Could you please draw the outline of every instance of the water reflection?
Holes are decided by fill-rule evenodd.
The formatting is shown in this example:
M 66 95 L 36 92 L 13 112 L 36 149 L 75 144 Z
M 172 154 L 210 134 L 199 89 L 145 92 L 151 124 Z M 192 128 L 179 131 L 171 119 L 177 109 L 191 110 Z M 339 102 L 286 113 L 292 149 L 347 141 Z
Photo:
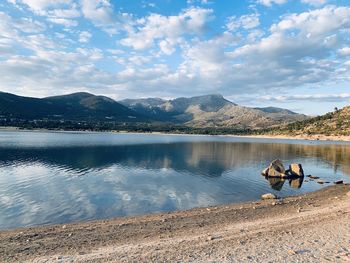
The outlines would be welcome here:
M 265 167 L 269 161 L 278 158 L 284 160 L 302 160 L 305 158 L 312 158 L 318 161 L 323 161 L 330 165 L 335 173 L 339 170 L 348 175 L 350 174 L 350 147 L 347 145 L 306 145 L 284 144 L 249 143 L 215 142 L 191 143 L 152 144 L 140 145 L 102 146 L 88 146 L 37 148 L 2 148 L 0 145 L 0 166 L 5 166 L 12 163 L 24 163 L 39 162 L 68 169 L 77 171 L 83 174 L 91 169 L 103 169 L 114 164 L 127 167 L 136 167 L 148 169 L 156 169 L 169 168 L 179 171 L 184 171 L 206 176 L 217 177 L 230 170 L 234 170 L 242 166 L 248 165 L 258 162 L 261 167 Z
M 350 181 L 350 145 L 322 145 L 267 143 L 266 141 L 252 142 L 227 138 L 205 137 L 182 137 L 160 136 L 146 137 L 153 143 L 133 144 L 118 141 L 122 136 L 125 141 L 127 136 L 96 135 L 92 138 L 85 134 L 32 134 L 44 139 L 35 138 L 32 142 L 30 135 L 20 139 L 15 132 L 11 138 L 2 139 L 0 134 L 0 229 L 37 224 L 69 222 L 79 220 L 98 219 L 165 211 L 259 199 L 261 194 L 268 192 L 279 191 L 279 196 L 290 195 L 319 189 L 323 186 L 315 182 L 303 183 L 300 177 L 286 181 L 276 178 L 269 178 L 267 182 L 260 174 L 261 170 L 269 164 L 271 160 L 279 158 L 286 163 L 302 163 L 306 173 L 315 174 L 328 181 L 337 180 Z M 142 141 L 143 135 L 133 136 L 129 140 Z M 63 137 L 66 143 L 58 144 Z M 89 140 L 88 145 L 83 140 Z
M 299 177 L 284 179 L 285 178 L 269 177 L 265 177 L 266 181 L 267 179 L 271 188 L 277 191 L 281 191 L 285 182 L 288 181 L 290 187 L 297 189 L 301 188 L 302 185 L 304 180 L 304 177 Z
M 292 188 L 296 188 L 297 189 L 301 188 L 302 185 L 304 180 L 304 177 L 298 177 L 300 178 L 291 179 L 289 180 L 289 184 Z

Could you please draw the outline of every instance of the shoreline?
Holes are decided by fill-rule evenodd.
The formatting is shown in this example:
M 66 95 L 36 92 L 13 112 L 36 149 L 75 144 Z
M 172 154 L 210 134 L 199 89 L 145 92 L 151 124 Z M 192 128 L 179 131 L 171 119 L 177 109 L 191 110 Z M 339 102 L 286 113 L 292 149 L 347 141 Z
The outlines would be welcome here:
M 220 135 L 222 134 L 214 135 L 202 134 L 180 133 L 153 132 L 139 132 L 117 131 L 112 130 L 110 131 L 89 131 L 67 130 L 62 130 L 40 129 L 21 129 L 17 127 L 0 127 L 0 131 L 6 131 L 29 132 L 55 132 L 70 133 L 68 132 L 77 133 L 101 133 L 124 134 L 130 134 L 153 135 L 158 135 L 181 136 L 206 136 L 211 137 L 209 136 L 228 137 L 244 138 L 267 139 L 272 139 L 295 140 L 315 141 L 346 142 L 350 142 L 350 136 L 340 136 L 334 135 L 328 136 L 320 134 L 318 135 L 298 135 L 294 136 L 288 135 L 268 135 L 270 134 L 253 135 L 245 134 L 247 135 L 232 134 L 228 134 Z
M 178 261 L 218 261 L 222 262 L 247 261 L 251 257 L 256 261 L 286 261 L 301 261 L 318 262 L 329 258 L 335 260 L 338 256 L 350 261 L 350 249 L 339 254 L 335 249 L 349 244 L 350 238 L 350 222 L 350 185 L 333 185 L 314 192 L 288 197 L 281 200 L 263 200 L 238 204 L 232 204 L 165 213 L 66 224 L 31 227 L 0 231 L 0 262 L 59 262 L 109 262 L 113 261 L 124 262 L 157 261 L 161 262 Z M 333 255 L 327 252 L 334 250 Z

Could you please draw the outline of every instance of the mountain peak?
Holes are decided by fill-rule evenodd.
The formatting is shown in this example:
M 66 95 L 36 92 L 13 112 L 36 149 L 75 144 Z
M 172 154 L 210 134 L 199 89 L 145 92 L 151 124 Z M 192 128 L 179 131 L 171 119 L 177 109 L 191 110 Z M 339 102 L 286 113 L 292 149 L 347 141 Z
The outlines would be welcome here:
M 74 99 L 82 99 L 92 97 L 96 97 L 96 95 L 86 92 L 76 92 L 74 93 L 69 94 L 54 96 L 47 97 L 44 99 L 55 99 L 59 98 Z
M 235 104 L 225 99 L 222 95 L 218 94 L 208 94 L 210 95 L 194 96 L 196 97 L 186 98 L 178 98 L 171 101 L 170 101 L 173 106 L 174 110 L 181 111 L 191 106 L 199 106 L 201 110 L 208 112 L 212 111 L 216 111 L 222 108 L 227 105 L 235 105 Z

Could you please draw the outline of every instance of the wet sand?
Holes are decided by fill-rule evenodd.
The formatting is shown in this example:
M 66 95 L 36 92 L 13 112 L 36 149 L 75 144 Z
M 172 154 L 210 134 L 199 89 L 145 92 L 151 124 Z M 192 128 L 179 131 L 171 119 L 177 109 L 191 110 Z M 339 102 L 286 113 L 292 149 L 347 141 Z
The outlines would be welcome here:
M 25 228 L 0 232 L 0 262 L 209 262 L 322 262 L 326 261 L 339 262 L 350 262 L 350 185 L 334 185 L 315 192 L 299 196 L 285 198 L 281 200 L 268 200 L 239 204 L 219 206 L 168 213 L 60 225 Z

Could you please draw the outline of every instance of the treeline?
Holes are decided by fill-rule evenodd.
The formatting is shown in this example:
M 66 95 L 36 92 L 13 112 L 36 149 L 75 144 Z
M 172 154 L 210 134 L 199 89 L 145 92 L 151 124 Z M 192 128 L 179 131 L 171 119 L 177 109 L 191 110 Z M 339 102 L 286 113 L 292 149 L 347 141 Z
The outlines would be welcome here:
M 251 134 L 252 130 L 248 129 L 226 128 L 225 127 L 215 128 L 207 127 L 203 128 L 193 127 L 182 125 L 178 125 L 171 123 L 133 123 L 117 122 L 81 121 L 82 122 L 67 120 L 34 120 L 12 119 L 0 119 L 0 126 L 5 127 L 16 127 L 29 130 L 34 129 L 62 130 L 81 131 L 114 131 L 137 132 L 144 133 L 159 132 L 164 133 L 187 134 L 219 135 L 238 135 Z

